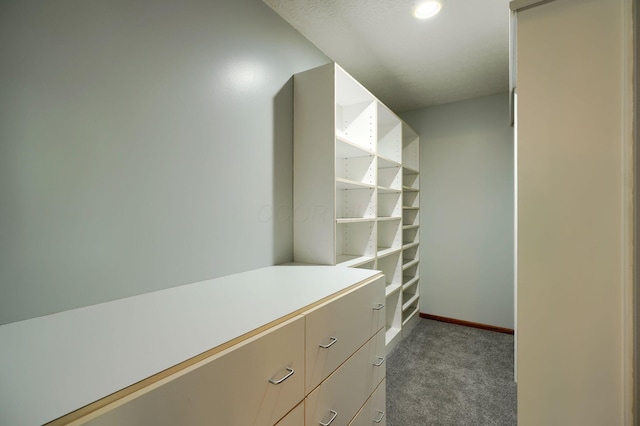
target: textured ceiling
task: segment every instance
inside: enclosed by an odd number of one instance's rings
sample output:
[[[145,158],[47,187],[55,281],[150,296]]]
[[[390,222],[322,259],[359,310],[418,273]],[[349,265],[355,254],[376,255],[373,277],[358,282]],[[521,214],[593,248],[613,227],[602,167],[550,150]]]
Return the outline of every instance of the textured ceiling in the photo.
[[[447,0],[441,13],[432,19],[418,20],[412,16],[415,0],[263,0],[273,9],[328,56],[339,64],[383,102],[396,112],[404,111],[508,91],[508,70],[509,0]]]

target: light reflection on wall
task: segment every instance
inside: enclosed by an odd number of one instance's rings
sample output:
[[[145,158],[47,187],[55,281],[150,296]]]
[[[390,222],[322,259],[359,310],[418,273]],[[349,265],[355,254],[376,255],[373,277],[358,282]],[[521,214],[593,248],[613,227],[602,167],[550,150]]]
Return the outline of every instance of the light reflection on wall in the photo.
[[[238,91],[247,91],[255,89],[259,87],[265,83],[267,75],[266,69],[262,63],[254,60],[241,59],[230,62],[223,72],[223,77],[230,89]]]

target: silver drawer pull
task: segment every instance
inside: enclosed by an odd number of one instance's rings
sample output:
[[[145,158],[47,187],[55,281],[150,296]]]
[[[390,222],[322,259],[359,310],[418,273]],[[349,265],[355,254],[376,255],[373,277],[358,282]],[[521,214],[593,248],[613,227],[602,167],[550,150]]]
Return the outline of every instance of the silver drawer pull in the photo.
[[[384,363],[385,359],[386,358],[381,357],[377,357],[378,362],[373,364],[374,366],[378,367],[382,365]]]
[[[330,413],[333,415],[327,423],[323,423],[321,420],[319,423],[321,426],[328,426],[334,421],[337,416],[338,413],[336,411],[332,410],[330,410]]]
[[[380,423],[383,419],[385,415],[386,414],[382,411],[379,410],[377,411],[380,416],[378,419],[374,419],[372,420],[376,423]]]
[[[269,383],[276,385],[277,385],[283,382],[287,379],[294,374],[295,371],[291,368],[287,367],[286,370],[288,373],[280,379],[276,380],[272,378],[269,379]]]
[[[320,344],[319,347],[324,348],[328,348],[335,344],[338,340],[336,337],[330,336],[330,343],[329,343],[326,345]]]
[[[380,310],[385,307],[385,304],[384,303],[380,303],[373,307],[374,310]]]

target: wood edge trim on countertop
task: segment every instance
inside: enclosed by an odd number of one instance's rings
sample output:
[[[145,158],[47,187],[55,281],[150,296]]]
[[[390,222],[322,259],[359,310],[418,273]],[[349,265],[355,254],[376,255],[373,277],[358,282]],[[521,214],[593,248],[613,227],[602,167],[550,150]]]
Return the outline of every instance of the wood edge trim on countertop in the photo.
[[[491,331],[514,335],[514,330],[512,329],[490,325],[479,323],[462,320],[440,316],[424,313],[420,312],[420,317],[423,318],[442,322],[465,326],[475,328]]]
[[[155,384],[168,379],[175,375],[183,372],[215,355],[252,338],[264,332],[288,321],[310,310],[335,298],[364,286],[380,278],[383,274],[381,272],[369,278],[363,280],[286,315],[202,353],[111,394],[45,424],[45,426],[79,425],[88,421],[124,403],[133,398],[134,394],[150,388]]]

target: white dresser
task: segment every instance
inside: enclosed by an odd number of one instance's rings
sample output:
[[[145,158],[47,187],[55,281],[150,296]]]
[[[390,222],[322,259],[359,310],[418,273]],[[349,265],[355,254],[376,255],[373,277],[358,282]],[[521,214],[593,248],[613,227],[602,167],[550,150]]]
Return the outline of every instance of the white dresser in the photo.
[[[139,425],[333,425],[384,425],[385,337],[384,276],[376,271],[326,266],[283,265],[243,273],[11,324],[0,326],[0,424],[23,425],[44,424]]]

